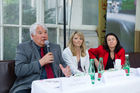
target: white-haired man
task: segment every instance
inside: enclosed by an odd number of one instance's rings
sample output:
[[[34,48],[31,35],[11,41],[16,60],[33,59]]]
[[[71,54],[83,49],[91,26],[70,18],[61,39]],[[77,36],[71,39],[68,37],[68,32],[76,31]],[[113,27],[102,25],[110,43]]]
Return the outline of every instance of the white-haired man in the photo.
[[[10,93],[30,93],[31,91],[31,85],[32,81],[40,79],[44,79],[53,78],[64,76],[70,76],[71,74],[70,68],[67,66],[66,65],[62,58],[61,54],[61,50],[59,45],[50,43],[49,42],[50,50],[49,52],[45,43],[46,40],[48,40],[48,30],[46,26],[44,24],[40,23],[34,23],[30,28],[30,32],[31,40],[20,44],[17,47],[15,61],[15,73],[17,77],[17,78],[13,86],[10,91]]]

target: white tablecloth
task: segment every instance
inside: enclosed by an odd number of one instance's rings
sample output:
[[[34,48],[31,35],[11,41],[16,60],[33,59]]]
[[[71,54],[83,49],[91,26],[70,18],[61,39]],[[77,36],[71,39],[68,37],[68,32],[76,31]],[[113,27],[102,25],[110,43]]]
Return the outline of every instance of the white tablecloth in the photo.
[[[38,80],[33,82],[32,85],[32,93],[140,93],[140,75],[135,75],[136,73],[136,69],[132,69],[134,70],[131,70],[130,76],[127,76],[121,79],[120,78],[118,79],[114,79],[113,81],[113,78],[110,84],[110,82],[106,82],[106,83],[100,81],[100,82],[97,80],[95,80],[95,84],[94,84],[90,86],[82,85],[72,86],[68,86],[68,88],[66,89],[62,88],[61,84],[63,83],[61,82],[65,82],[68,78],[65,77],[61,78],[50,79],[42,80]]]

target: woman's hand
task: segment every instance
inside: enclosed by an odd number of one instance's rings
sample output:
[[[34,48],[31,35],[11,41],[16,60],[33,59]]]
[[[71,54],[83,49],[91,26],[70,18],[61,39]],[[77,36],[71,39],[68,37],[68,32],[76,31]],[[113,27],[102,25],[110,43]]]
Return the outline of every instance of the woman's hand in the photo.
[[[96,68],[98,69],[99,63],[99,62],[96,57],[94,60]]]

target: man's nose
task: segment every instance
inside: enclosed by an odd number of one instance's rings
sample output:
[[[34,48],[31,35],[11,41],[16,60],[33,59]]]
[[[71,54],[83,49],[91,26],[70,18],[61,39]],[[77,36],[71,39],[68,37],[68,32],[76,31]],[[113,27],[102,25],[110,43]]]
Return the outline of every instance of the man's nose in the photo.
[[[43,33],[42,36],[46,37],[48,35],[45,33]]]

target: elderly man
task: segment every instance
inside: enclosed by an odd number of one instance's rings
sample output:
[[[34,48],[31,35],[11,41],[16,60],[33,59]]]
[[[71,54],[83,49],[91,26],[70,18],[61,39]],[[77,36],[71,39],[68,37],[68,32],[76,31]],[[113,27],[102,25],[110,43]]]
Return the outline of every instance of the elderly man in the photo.
[[[17,46],[15,62],[15,71],[17,78],[13,86],[10,91],[10,93],[30,93],[31,91],[31,85],[32,81],[42,79],[46,79],[60,77],[65,75],[66,76],[70,76],[71,74],[70,68],[67,66],[66,65],[62,58],[60,46],[55,44],[49,43],[50,50],[48,50],[48,48],[46,44],[45,43],[46,40],[48,40],[48,30],[44,24],[38,23],[36,23],[32,25],[30,29],[30,35],[32,40],[22,43]],[[64,65],[65,67],[65,68],[63,67]]]

